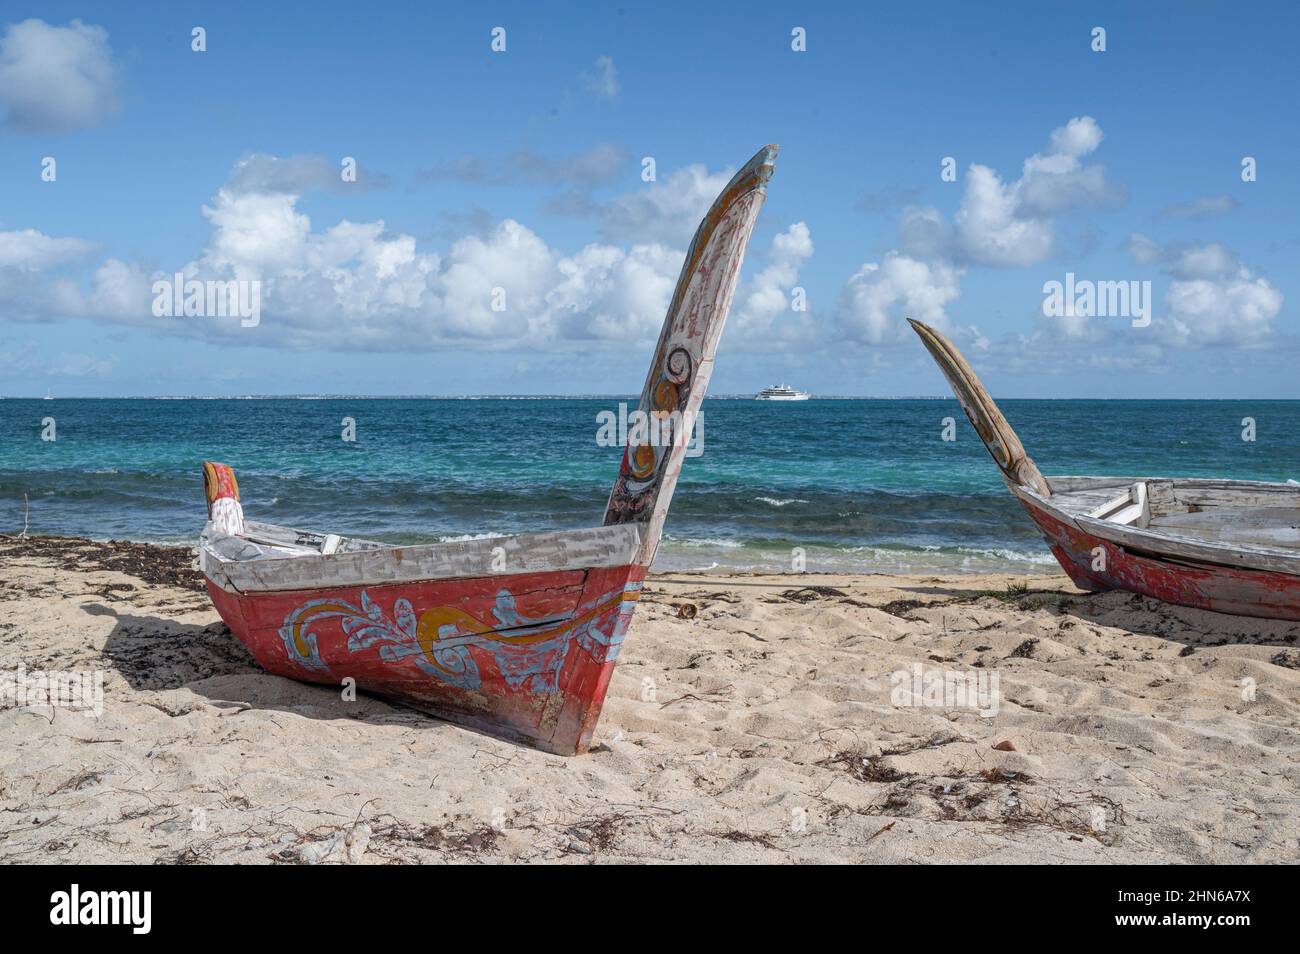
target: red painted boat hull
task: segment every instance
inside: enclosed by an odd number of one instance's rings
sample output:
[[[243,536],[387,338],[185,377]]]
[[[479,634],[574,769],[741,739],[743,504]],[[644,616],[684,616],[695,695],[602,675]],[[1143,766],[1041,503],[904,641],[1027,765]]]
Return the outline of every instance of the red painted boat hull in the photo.
[[[1093,591],[1123,589],[1175,604],[1228,614],[1300,621],[1300,578],[1289,574],[1200,563],[1153,554],[1135,553],[1116,543],[1100,539],[1062,521],[1025,498],[1018,498],[1045,536],[1058,562],[1078,587]],[[1104,557],[1099,561],[1097,547]]]
[[[588,750],[624,636],[640,595],[645,567],[633,566],[283,592],[231,593],[208,579],[208,590],[221,616],[262,667],[276,675],[389,697],[458,723],[569,756]]]

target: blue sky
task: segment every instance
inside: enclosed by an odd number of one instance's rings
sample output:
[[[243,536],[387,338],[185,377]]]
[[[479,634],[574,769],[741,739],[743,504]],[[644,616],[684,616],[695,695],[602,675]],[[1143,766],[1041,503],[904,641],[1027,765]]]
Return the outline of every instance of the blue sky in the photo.
[[[713,393],[747,393],[779,380],[827,395],[944,394],[944,384],[902,319],[919,316],[948,330],[997,395],[1024,397],[1297,397],[1297,219],[1294,8],[1205,3],[934,5],[914,9],[829,3],[810,13],[786,4],[328,4],[14,4],[0,14],[0,395],[626,393],[637,389],[690,233],[722,182],[765,141],[783,146],[718,358]],[[245,329],[228,319],[153,317],[150,282],[185,267],[200,277],[260,276],[266,291],[259,326]],[[1098,281],[1151,281],[1151,320],[1045,318],[1043,284],[1067,274]],[[484,288],[504,286],[511,300],[505,317],[486,311]],[[358,182],[343,184],[336,173],[343,156],[358,160]],[[193,26],[207,29],[207,52],[190,50]],[[794,287],[807,292],[807,312],[787,307]],[[506,28],[506,52],[489,49],[494,26]],[[1256,158],[1257,181],[1242,182],[1241,159]],[[793,27],[807,30],[807,52],[791,50]],[[957,181],[940,181],[940,162],[956,159]],[[1091,50],[1093,27],[1106,28],[1106,52]],[[41,181],[42,158],[56,159],[57,180]],[[644,156],[655,158],[656,182],[641,181]]]

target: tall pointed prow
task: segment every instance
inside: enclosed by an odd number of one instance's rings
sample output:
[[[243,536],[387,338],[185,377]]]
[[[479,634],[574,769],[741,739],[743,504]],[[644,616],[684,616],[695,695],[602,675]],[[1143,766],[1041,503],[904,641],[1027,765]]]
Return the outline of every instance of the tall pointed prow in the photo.
[[[697,416],[712,373],[714,354],[726,319],[752,229],[766,195],[766,184],[772,175],[779,146],[766,145],[746,163],[719,195],[699,226],[688,251],[659,338],[638,406],[642,419],[653,424],[634,442],[631,434],[607,507],[604,525],[635,523],[642,525],[642,540],[637,562],[646,568],[652,562]]]
[[[916,320],[907,320],[932,355],[953,390],[967,417],[1009,483],[1024,486],[1045,497],[1052,496],[1049,484],[1025,450],[1019,439],[974,372],[954,345],[938,331]]]

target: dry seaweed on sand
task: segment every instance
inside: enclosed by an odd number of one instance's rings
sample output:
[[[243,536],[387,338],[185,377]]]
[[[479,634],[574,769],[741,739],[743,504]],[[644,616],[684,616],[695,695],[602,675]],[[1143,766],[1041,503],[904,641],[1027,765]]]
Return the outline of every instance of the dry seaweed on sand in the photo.
[[[388,845],[403,845],[441,852],[460,854],[478,854],[495,851],[502,833],[489,825],[480,825],[467,831],[436,825],[415,825],[394,819],[388,823],[373,827],[370,844],[372,850]]]
[[[1279,652],[1271,657],[1270,662],[1274,665],[1292,669],[1300,669],[1300,652],[1288,649]]]
[[[754,844],[773,850],[783,850],[772,841],[769,836],[761,833],[753,833],[732,829],[734,830],[712,831],[701,833],[715,838],[733,843]]]
[[[1023,641],[1012,650],[1007,658],[1032,658],[1035,649],[1040,641],[1036,638],[1031,638]]]
[[[839,603],[859,607],[866,606],[862,602],[852,598],[842,590],[830,586],[814,585],[783,591],[780,595],[784,600],[804,604],[810,603],[825,599],[834,599]]]
[[[173,586],[200,592],[205,590],[203,578],[196,566],[193,553],[189,548],[122,541],[94,541],[86,538],[33,536],[24,539],[0,534],[0,553],[7,558],[42,557],[55,559],[62,569],[74,571],[115,571],[137,578],[149,584]],[[121,583],[111,587],[121,588]]]
[[[954,597],[949,603],[970,603],[985,599],[992,599],[1005,603],[1019,603],[1030,593],[1028,584],[1023,582],[1011,582],[1004,588],[1000,590],[988,589],[977,590]]]
[[[881,755],[865,755],[857,749],[835,753],[831,756],[816,763],[818,766],[839,768],[860,782],[890,783],[909,777],[915,773],[903,772],[883,763]]]
[[[925,607],[926,603],[919,600],[901,599],[891,601],[876,608],[888,614],[904,620],[913,620],[914,618],[908,615],[914,609]]]

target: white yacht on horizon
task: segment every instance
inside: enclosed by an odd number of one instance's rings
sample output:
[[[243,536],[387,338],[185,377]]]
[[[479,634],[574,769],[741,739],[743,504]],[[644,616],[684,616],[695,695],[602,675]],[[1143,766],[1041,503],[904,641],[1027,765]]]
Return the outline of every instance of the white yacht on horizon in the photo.
[[[810,393],[791,388],[783,383],[778,385],[768,387],[759,392],[755,397],[756,400],[789,401],[802,401],[807,400],[811,397]]]

